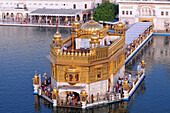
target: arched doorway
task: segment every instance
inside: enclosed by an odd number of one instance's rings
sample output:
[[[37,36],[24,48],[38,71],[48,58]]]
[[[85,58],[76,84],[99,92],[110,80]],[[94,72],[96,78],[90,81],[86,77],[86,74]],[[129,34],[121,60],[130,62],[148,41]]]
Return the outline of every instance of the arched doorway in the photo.
[[[15,14],[11,13],[11,20],[14,20],[14,15]]]
[[[2,19],[5,19],[5,13],[2,13]]]
[[[77,15],[77,20],[80,21],[80,17],[81,16]]]
[[[80,101],[80,96],[77,92],[73,92],[74,96],[75,94],[75,99],[77,99],[77,101]]]
[[[21,13],[17,13],[16,16],[17,21],[22,21],[23,17],[23,14]]]
[[[6,18],[9,19],[10,17],[10,15],[7,11],[6,16]]]
[[[143,20],[145,21],[141,21],[144,22],[151,22],[147,20]]]
[[[153,18],[139,18],[139,22],[153,22]]]
[[[58,101],[61,101],[62,105],[74,105],[72,106],[80,104],[80,94],[78,92],[72,91],[63,91],[59,93],[59,98],[60,100]]]
[[[84,14],[83,16],[83,20],[85,23],[87,16],[86,18],[86,14]]]
[[[27,12],[24,17],[26,19],[28,19],[29,16]]]
[[[66,98],[68,99],[70,96],[73,100],[74,98],[77,102],[80,101],[80,94],[76,92],[68,91],[70,92],[66,92]]]

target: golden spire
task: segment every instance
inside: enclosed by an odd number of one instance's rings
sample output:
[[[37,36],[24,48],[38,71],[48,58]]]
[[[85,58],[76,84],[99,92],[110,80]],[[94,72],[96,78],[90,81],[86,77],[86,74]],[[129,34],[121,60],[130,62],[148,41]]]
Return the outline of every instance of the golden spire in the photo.
[[[54,39],[61,39],[62,36],[61,35],[59,32],[58,28],[57,26],[57,31],[54,35]]]
[[[93,20],[93,11],[91,11],[91,20]]]

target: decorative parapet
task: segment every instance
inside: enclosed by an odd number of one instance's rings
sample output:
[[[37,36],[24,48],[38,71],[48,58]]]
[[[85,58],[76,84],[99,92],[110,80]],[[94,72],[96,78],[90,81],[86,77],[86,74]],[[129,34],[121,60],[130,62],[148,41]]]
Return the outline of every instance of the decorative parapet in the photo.
[[[109,46],[108,50],[108,54],[110,57],[113,53],[114,55],[116,51],[117,52],[119,49],[120,47],[121,49],[121,45],[123,48],[125,41],[126,40],[122,37],[121,37],[114,42],[114,43]]]
[[[50,48],[50,55],[53,59],[55,62],[60,63],[68,63],[66,64],[71,63],[77,63],[81,64],[79,63],[86,64],[88,63],[88,59],[90,55],[91,57],[92,53],[86,53],[82,52],[84,53],[78,52],[69,52],[71,51],[66,52],[62,52],[58,53],[60,52],[55,52],[53,47],[51,45]]]
[[[95,53],[93,54],[89,57],[89,61],[92,61],[104,59],[108,57],[108,47],[103,47],[105,48],[97,48],[95,49]]]
[[[106,47],[100,48],[96,48],[93,53],[89,52],[91,53],[79,52],[74,52],[70,51],[66,52],[56,52],[53,47],[54,46],[50,46],[50,55],[53,59],[55,62],[60,63],[77,63],[88,64],[88,63],[93,61],[105,59],[116,53],[121,47],[122,46],[123,48],[124,42],[124,38],[122,37],[117,40],[111,45]]]
[[[94,33],[96,31],[83,31],[80,29],[81,30],[77,30],[76,34],[76,38],[82,38],[91,39],[91,37]],[[99,35],[99,38],[102,39],[104,35],[105,37],[106,35],[107,29],[106,28],[102,30],[96,35]]]

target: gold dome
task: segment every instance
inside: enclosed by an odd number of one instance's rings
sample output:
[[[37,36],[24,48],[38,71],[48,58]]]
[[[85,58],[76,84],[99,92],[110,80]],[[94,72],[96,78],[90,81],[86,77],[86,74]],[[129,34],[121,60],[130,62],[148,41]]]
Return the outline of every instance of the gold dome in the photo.
[[[82,31],[89,32],[95,32],[103,29],[103,26],[93,20],[89,20],[91,21],[87,22],[81,26]]]
[[[82,31],[87,32],[95,32],[103,29],[103,26],[98,23],[97,22],[93,20],[93,12],[91,12],[91,16],[92,14],[91,19],[91,20],[85,23],[81,26]]]
[[[107,29],[109,29],[108,23],[105,27]]]
[[[62,36],[61,35],[58,30],[57,28],[57,32],[54,34],[53,38],[54,36],[54,39],[61,39]]]
[[[80,24],[76,19],[75,22],[73,24],[76,26],[80,25]]]
[[[98,40],[99,38],[96,33],[93,33],[92,37],[91,35],[91,40]]]
[[[124,26],[123,25],[121,21],[118,22],[120,23],[116,24],[120,27]]]

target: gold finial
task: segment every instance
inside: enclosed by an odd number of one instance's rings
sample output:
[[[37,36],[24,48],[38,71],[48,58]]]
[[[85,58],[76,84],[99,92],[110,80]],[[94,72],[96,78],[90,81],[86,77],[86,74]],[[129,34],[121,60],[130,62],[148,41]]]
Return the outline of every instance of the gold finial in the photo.
[[[57,32],[55,33],[53,37],[55,38],[53,39],[61,39],[62,36],[61,35],[59,32],[58,27],[57,28]]]
[[[93,11],[91,11],[91,20],[93,20]]]

